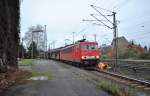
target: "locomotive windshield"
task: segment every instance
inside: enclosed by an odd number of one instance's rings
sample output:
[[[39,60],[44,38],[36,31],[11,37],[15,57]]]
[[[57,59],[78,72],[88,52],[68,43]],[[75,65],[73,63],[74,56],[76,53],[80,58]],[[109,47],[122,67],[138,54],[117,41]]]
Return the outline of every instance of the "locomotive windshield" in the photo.
[[[83,44],[82,46],[81,44],[81,49],[84,50],[94,50],[98,48],[99,47],[95,44]]]

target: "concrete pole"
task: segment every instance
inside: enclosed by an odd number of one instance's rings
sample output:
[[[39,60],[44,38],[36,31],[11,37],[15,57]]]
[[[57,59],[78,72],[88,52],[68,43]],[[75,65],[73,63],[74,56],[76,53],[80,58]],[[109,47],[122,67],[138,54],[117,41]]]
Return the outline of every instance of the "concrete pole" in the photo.
[[[74,36],[75,32],[73,32],[73,45],[75,42],[75,37]]]
[[[31,33],[32,37],[32,43],[31,41],[32,44],[32,48],[31,57],[33,60],[33,51],[34,53],[33,46],[33,32]]]
[[[47,38],[46,27],[48,26],[44,25],[45,30],[44,33],[45,31],[44,40],[45,38],[44,42],[45,41],[44,43],[45,47],[44,45],[45,49],[44,56],[45,60],[47,57]]]
[[[117,39],[117,29],[116,16],[116,12],[113,12],[113,23],[114,37],[114,48],[113,48],[115,51],[114,55],[115,59],[114,65],[113,68],[114,66],[114,71],[116,71],[117,61],[118,57],[117,48],[118,50]]]
[[[22,57],[24,60],[24,52],[23,47],[24,49],[23,42],[24,41],[22,37]]]
[[[97,37],[95,33],[94,35],[94,41],[97,42],[96,37]]]

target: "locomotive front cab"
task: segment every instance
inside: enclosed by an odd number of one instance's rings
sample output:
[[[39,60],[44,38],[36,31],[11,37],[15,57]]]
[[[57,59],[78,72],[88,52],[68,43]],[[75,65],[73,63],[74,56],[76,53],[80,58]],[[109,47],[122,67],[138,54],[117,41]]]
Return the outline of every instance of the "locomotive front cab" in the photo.
[[[95,42],[83,42],[80,44],[81,52],[81,60],[85,66],[94,66],[99,62],[100,54],[98,47],[98,44]]]

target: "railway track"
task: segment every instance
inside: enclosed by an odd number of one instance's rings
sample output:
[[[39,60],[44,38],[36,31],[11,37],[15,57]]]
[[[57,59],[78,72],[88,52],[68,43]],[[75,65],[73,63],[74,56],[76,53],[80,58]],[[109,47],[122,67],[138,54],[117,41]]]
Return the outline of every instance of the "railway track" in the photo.
[[[145,82],[147,81],[140,80],[133,78],[129,77],[114,73],[106,71],[101,70],[97,68],[88,68],[85,70],[90,70],[94,71],[99,72],[99,73],[104,75],[108,77],[106,78],[118,80],[120,82],[125,83],[132,86],[144,89],[145,90],[150,90],[150,82]]]
[[[150,71],[150,60],[118,60],[118,62],[117,67],[121,68],[125,68],[128,69],[126,68],[131,69],[141,70]],[[115,60],[100,60],[105,63],[112,64],[112,62]]]
[[[145,90],[148,90],[149,92],[150,88],[150,82],[149,82],[142,80],[137,79],[122,75],[111,72],[101,70],[95,67],[88,67],[84,68],[80,68],[84,70],[97,72],[99,74],[95,74],[95,75],[100,76],[99,73],[102,74],[104,76],[105,74],[105,78],[107,75],[108,79],[118,80],[116,81],[118,81],[122,83],[123,83],[136,87],[141,88]]]

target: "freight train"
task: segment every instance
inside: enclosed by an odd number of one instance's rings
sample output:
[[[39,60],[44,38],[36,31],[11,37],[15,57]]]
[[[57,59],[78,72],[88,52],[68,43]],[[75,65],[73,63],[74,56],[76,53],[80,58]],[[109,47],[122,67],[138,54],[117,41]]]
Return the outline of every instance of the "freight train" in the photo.
[[[99,61],[100,55],[101,55],[99,50],[98,47],[98,43],[96,42],[91,42],[85,41],[85,39],[84,39],[82,40],[81,40],[75,43],[76,44],[71,44],[66,46],[55,49],[49,51],[49,55],[50,59],[53,59],[62,61],[66,62],[70,62],[74,65],[81,67],[85,67],[96,66],[96,65]]]

